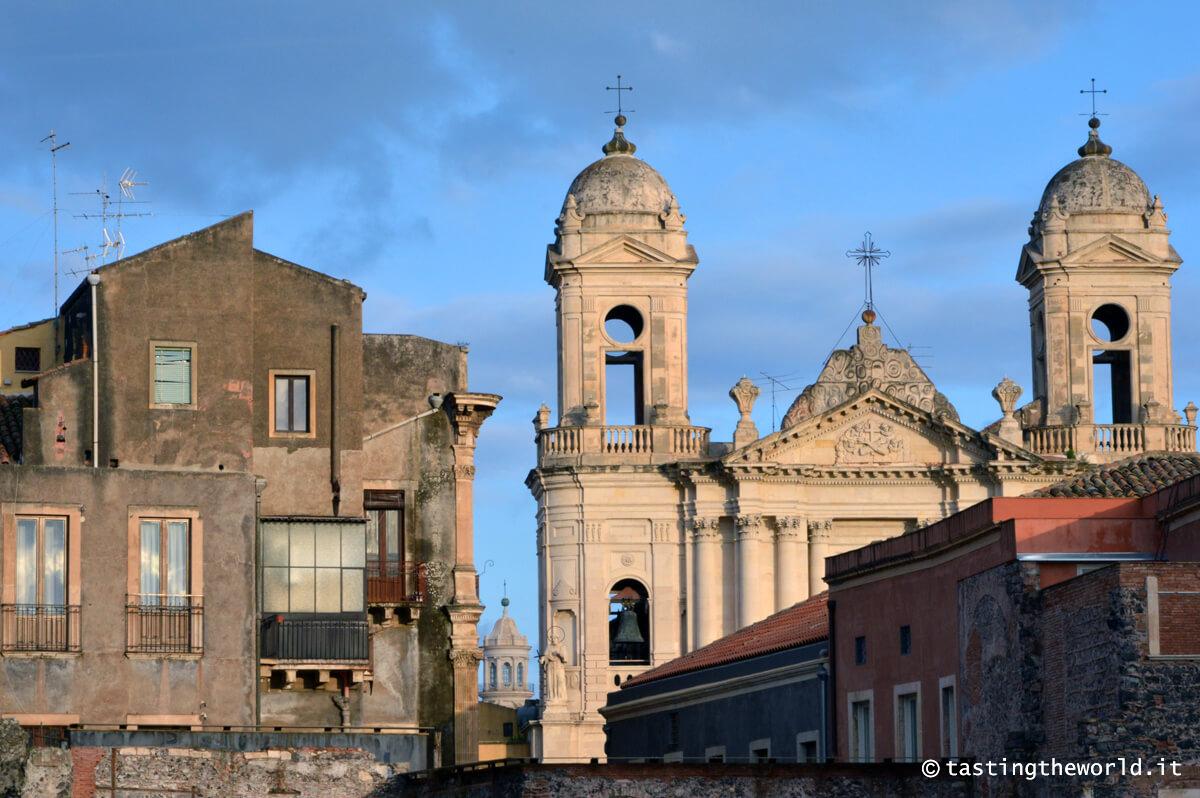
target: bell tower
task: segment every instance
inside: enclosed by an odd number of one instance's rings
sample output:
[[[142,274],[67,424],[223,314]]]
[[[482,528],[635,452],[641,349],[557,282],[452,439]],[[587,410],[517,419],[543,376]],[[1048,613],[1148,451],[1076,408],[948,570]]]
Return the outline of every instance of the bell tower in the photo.
[[[533,725],[533,755],[546,760],[585,760],[604,757],[603,707],[609,693],[628,678],[684,653],[686,617],[686,551],[679,490],[663,465],[708,458],[709,429],[691,426],[687,409],[687,282],[699,262],[688,240],[679,203],[660,173],[634,155],[637,147],[624,136],[625,116],[618,113],[613,137],[602,147],[603,157],[586,167],[569,186],[545,260],[545,280],[556,292],[558,391],[557,424],[544,404],[536,416],[537,465],[526,481],[537,502],[540,617],[541,715]]]
[[[614,136],[603,148],[604,157],[587,167],[571,184],[556,224],[556,241],[547,248],[545,279],[556,291],[560,426],[687,424],[687,280],[698,263],[694,249],[689,245],[678,203],[661,174],[633,155],[637,147],[624,137],[625,116],[617,115]]]
[[[1080,158],[1063,167],[1048,183],[1030,228],[1030,240],[1022,252],[1016,279],[1029,290],[1034,401],[1020,411],[1026,446],[1041,454],[1076,454],[1104,462],[1151,450],[1192,451],[1195,447],[1194,427],[1180,424],[1179,414],[1173,409],[1170,278],[1182,261],[1172,246],[1163,205],[1131,168],[1111,157],[1112,148],[1099,139],[1100,119],[1091,117],[1088,141],[1078,149]]]

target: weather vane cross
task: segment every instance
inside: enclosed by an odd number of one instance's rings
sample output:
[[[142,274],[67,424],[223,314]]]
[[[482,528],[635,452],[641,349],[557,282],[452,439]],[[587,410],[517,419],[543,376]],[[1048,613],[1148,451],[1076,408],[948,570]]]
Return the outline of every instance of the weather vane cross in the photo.
[[[857,263],[865,268],[865,290],[867,310],[873,310],[873,269],[879,265],[880,260],[891,256],[890,251],[878,249],[873,240],[872,235],[869,231],[864,234],[864,240],[857,249],[846,251],[846,257],[855,259]]]
[[[622,96],[622,92],[633,92],[633,86],[623,86],[621,82],[623,77],[618,73],[616,86],[606,86],[607,91],[617,91],[618,107],[615,113],[619,116],[623,115]],[[610,111],[606,113],[614,113]]]
[[[1091,107],[1092,105],[1091,115],[1093,118],[1102,115],[1108,115],[1106,114],[1098,114],[1096,108],[1096,94],[1107,94],[1107,89],[1103,89],[1099,90],[1095,89],[1095,78],[1091,78],[1090,83],[1092,88],[1088,89],[1079,90],[1081,94],[1091,94]]]

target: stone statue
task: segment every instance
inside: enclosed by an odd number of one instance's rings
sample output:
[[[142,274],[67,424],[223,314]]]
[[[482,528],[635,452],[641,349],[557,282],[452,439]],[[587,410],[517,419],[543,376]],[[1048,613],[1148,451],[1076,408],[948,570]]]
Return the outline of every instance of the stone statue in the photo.
[[[560,646],[557,642],[552,642],[548,650],[538,659],[542,666],[546,693],[545,698],[546,704],[562,702],[566,696],[566,660]]]

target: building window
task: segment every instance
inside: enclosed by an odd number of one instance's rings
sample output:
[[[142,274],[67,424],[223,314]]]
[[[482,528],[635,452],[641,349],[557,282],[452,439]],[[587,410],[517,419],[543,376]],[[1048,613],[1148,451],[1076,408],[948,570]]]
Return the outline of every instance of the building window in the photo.
[[[269,381],[269,393],[268,400],[270,433],[271,437],[315,437],[315,371],[300,369],[286,370],[270,370],[268,375]]]
[[[3,606],[3,648],[12,651],[78,651],[78,607],[68,606],[68,518],[55,516],[16,516],[15,523],[14,569],[12,583],[14,587],[13,603]]]
[[[512,739],[514,736],[514,724],[511,722],[504,722],[502,725],[502,736],[506,739]]]
[[[854,642],[855,664],[858,665],[862,665],[866,663],[866,640],[865,636],[857,636]]]
[[[626,579],[616,583],[610,591],[609,604],[610,663],[650,663],[650,620],[648,602],[648,593],[643,585],[635,580]]]
[[[345,522],[332,523],[290,520],[286,521],[264,521],[262,531],[262,610],[267,613],[362,613],[364,609],[365,534],[361,523]]]
[[[36,347],[21,347],[17,346],[14,352],[14,370],[21,372],[37,372],[41,371],[40,355],[40,348]]]
[[[916,685],[904,685],[896,688],[895,704],[896,734],[895,754],[898,760],[912,762],[917,761],[920,756],[920,708],[919,693]]]
[[[900,655],[906,655],[910,654],[911,648],[911,629],[909,625],[904,625],[899,628]]]
[[[771,757],[770,750],[770,738],[763,738],[765,739],[755,740],[750,743],[749,750],[749,761],[752,763],[764,763],[770,761]]]
[[[524,667],[523,663],[517,663],[517,684],[518,688],[524,690],[525,688],[525,684]]]
[[[497,689],[497,667],[495,662],[491,662],[489,665],[489,689],[493,690]]]
[[[957,712],[955,692],[955,678],[951,676],[940,679],[940,702],[941,734],[940,755],[945,758],[954,758],[958,756],[957,733]]]
[[[856,700],[852,694],[850,704],[850,727],[849,731],[850,743],[850,756],[852,762],[870,762],[874,759],[873,744],[873,725],[872,701],[869,697]]]
[[[511,663],[505,662],[502,667],[503,683],[506,688],[512,687],[512,667]]]
[[[819,731],[809,731],[797,735],[797,763],[816,763],[820,761],[819,740]]]
[[[198,595],[193,595],[192,576],[192,520],[184,518],[139,518],[138,523],[137,553],[138,557],[137,592],[130,595],[127,604],[127,650],[136,653],[200,653],[202,646],[202,601]]]
[[[398,490],[369,490],[364,492],[364,505],[366,512],[368,602],[373,605],[389,605],[422,600],[425,590],[422,570],[406,564],[404,493]]]
[[[194,356],[196,348],[191,344],[164,342],[152,342],[152,389],[151,406],[161,408],[173,408],[195,406]]]

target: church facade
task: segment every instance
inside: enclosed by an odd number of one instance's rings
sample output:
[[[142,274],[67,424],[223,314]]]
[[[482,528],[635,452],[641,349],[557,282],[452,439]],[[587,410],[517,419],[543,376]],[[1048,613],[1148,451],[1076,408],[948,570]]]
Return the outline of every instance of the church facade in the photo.
[[[1150,450],[1195,450],[1195,406],[1185,408],[1186,424],[1171,407],[1169,277],[1181,260],[1171,247],[1160,200],[1100,142],[1095,122],[1088,142],[1046,189],[1021,256],[1018,279],[1029,291],[1034,376],[1032,401],[1018,408],[1022,389],[1007,377],[993,390],[1002,418],[980,431],[968,427],[907,351],[886,346],[869,305],[853,346],[832,352],[815,382],[799,394],[777,431],[761,437],[750,416],[759,389],[744,377],[729,391],[739,415],[731,442],[712,441],[709,428],[692,424],[687,405],[687,285],[700,260],[689,242],[679,202],[659,173],[635,155],[619,115],[613,139],[569,187],[546,260],[545,280],[556,290],[559,389],[557,423],[544,405],[536,415],[537,465],[526,481],[536,501],[543,687],[542,716],[534,723],[533,754],[547,761],[604,757],[604,722],[598,710],[623,681],[823,591],[825,558],[935,522],[990,497],[1023,495],[1095,464]],[[632,412],[616,424],[618,406],[628,407],[632,387]],[[1096,413],[1098,394],[1112,403]]]

